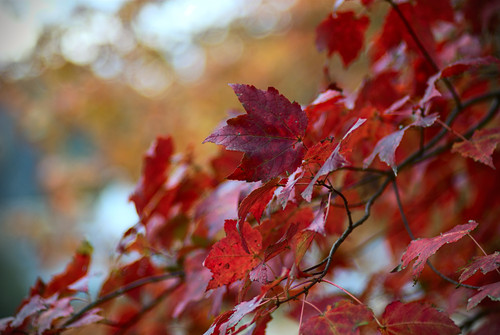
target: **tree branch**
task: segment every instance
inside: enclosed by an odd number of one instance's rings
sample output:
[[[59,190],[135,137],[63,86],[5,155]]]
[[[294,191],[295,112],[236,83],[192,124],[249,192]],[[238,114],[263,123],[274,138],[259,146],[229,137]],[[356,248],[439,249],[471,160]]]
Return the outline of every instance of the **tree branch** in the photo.
[[[81,318],[83,315],[92,309],[108,301],[124,294],[129,291],[147,284],[161,281],[176,277],[180,277],[184,276],[184,271],[178,271],[176,272],[166,273],[161,275],[153,276],[140,279],[109,293],[101,297],[95,301],[87,305],[65,322],[62,326],[62,328],[65,328]]]

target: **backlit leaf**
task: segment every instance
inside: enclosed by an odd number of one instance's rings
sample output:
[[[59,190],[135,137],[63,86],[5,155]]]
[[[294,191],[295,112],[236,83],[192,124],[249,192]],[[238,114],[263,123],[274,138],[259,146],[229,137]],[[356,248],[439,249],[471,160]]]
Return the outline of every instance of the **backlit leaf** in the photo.
[[[257,266],[261,261],[258,256],[262,247],[262,238],[258,230],[252,228],[249,223],[245,222],[241,227],[240,234],[236,227],[236,220],[226,220],[224,227],[227,236],[214,244],[208,256],[204,262],[204,266],[208,268],[212,273],[212,278],[208,285],[207,290],[213,289],[223,285],[227,285],[244,278],[248,272]],[[243,245],[242,238],[245,239],[248,248],[248,252]]]

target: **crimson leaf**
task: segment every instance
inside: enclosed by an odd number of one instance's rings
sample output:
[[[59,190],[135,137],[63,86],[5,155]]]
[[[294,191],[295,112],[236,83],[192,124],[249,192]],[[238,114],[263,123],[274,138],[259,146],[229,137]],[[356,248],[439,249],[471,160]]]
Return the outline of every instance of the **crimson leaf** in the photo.
[[[465,268],[459,279],[460,282],[462,282],[470,277],[480,269],[484,275],[485,274],[496,269],[500,266],[500,252],[495,252],[495,253],[485,256],[478,257],[474,258],[474,262]]]
[[[257,257],[262,247],[262,236],[257,230],[252,228],[249,223],[244,222],[239,233],[236,226],[236,220],[226,220],[224,227],[226,233],[226,237],[215,243],[203,264],[211,271],[213,276],[208,285],[207,290],[213,289],[223,285],[227,285],[244,278],[248,272],[260,263],[260,259]],[[245,246],[243,243],[243,238],[245,239]]]
[[[301,194],[303,198],[307,201],[311,201],[312,194],[314,185],[318,179],[322,176],[348,164],[350,164],[340,152],[342,141],[346,139],[351,133],[362,125],[366,120],[366,119],[359,118],[356,122],[346,133],[316,174],[307,187]]]
[[[267,183],[251,192],[241,203],[238,210],[238,215],[239,219],[238,224],[240,225],[247,217],[248,213],[252,213],[256,220],[260,222],[261,217],[263,212],[272,198],[276,189],[278,186],[278,179],[276,178],[271,180]]]
[[[307,116],[296,102],[292,103],[275,89],[271,87],[266,91],[260,90],[250,85],[233,84],[231,85],[247,113],[228,120],[225,126],[215,131],[203,141],[224,145],[227,150],[241,151],[245,153],[239,167],[227,178],[248,181],[269,180],[285,172],[292,173],[300,164],[305,153],[305,149],[302,141],[307,125]]]
[[[407,335],[419,334],[434,335],[448,335],[459,334],[461,331],[447,315],[433,308],[418,302],[413,302],[405,304],[396,301],[388,305],[385,310],[380,321],[384,327],[382,329],[382,334]]]
[[[319,24],[316,31],[316,44],[319,51],[328,50],[327,54],[330,56],[335,52],[339,52],[345,66],[349,65],[358,55],[363,46],[364,34],[369,24],[369,18],[363,15],[358,19],[355,18],[355,13],[351,11],[338,13],[334,16],[330,15]]]
[[[429,257],[445,244],[457,241],[472,230],[476,228],[478,224],[474,221],[470,220],[467,224],[457,226],[447,232],[443,233],[439,236],[431,238],[425,238],[417,239],[412,241],[403,255],[401,267],[402,269],[406,268],[413,259],[417,258],[417,259],[413,267],[412,275],[417,278],[423,269],[425,263]]]
[[[452,152],[459,152],[463,156],[473,158],[473,159],[489,166],[494,169],[495,169],[492,158],[492,155],[498,142],[500,142],[500,128],[496,128],[494,129],[490,129],[476,130],[470,140],[454,143],[452,148]]]
[[[353,335],[360,334],[359,327],[367,324],[373,320],[372,312],[364,305],[356,305],[349,301],[344,300],[337,303],[333,309],[329,306],[324,314],[314,317],[309,318],[301,327],[300,334],[322,335],[335,334]]]
[[[483,286],[479,288],[479,293],[478,293],[473,296],[468,300],[467,309],[468,310],[472,309],[473,308],[478,304],[487,296],[491,299],[496,301],[500,301],[500,282],[495,283]]]

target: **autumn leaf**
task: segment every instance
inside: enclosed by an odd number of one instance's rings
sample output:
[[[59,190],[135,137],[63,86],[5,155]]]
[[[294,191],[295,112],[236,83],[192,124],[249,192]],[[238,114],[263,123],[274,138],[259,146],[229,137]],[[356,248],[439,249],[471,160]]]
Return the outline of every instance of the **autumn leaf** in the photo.
[[[286,172],[291,173],[299,166],[305,153],[305,149],[302,141],[307,125],[307,116],[296,102],[292,103],[282,95],[276,89],[271,87],[266,91],[260,90],[250,85],[233,84],[232,87],[247,113],[228,120],[227,125],[215,131],[203,141],[223,145],[228,150],[240,151],[245,153],[239,166],[228,178],[233,179],[251,181],[261,180],[266,181]]]
[[[69,286],[79,280],[87,274],[93,249],[89,242],[85,241],[84,240],[78,249],[71,263],[69,263],[63,272],[53,277],[46,287],[43,293],[43,297],[49,297],[56,293],[63,294],[63,293],[73,291],[67,286]]]
[[[339,12],[334,15],[330,15],[319,24],[316,30],[316,45],[319,51],[327,50],[327,54],[329,58],[335,51],[339,53],[345,66],[349,65],[358,55],[363,46],[364,38],[364,34],[369,24],[369,18],[363,15],[357,19],[354,12],[349,11],[347,12]]]
[[[488,285],[485,285],[479,288],[479,293],[478,293],[473,296],[468,300],[467,309],[468,310],[472,309],[473,308],[482,301],[485,297],[489,297],[491,299],[495,301],[500,301],[500,282],[496,282]]]
[[[452,148],[452,152],[458,152],[463,156],[472,158],[477,161],[487,165],[494,169],[495,169],[492,158],[492,155],[497,145],[500,141],[500,128],[495,128],[493,129],[488,129],[476,130],[470,140],[454,143]]]
[[[171,194],[161,194],[159,191],[167,181],[168,177],[167,171],[170,166],[170,159],[173,152],[173,140],[169,137],[157,137],[148,150],[143,159],[143,169],[141,177],[134,191],[130,197],[130,199],[135,205],[138,215],[142,218],[146,218],[150,216],[152,211],[159,211],[162,213],[166,213],[173,198]]]
[[[453,63],[444,68],[441,72],[441,77],[445,78],[457,75],[460,75],[469,70],[477,68],[481,66],[491,65],[494,64],[498,66],[500,62],[497,58],[490,56],[477,58],[467,59],[463,59],[459,61]]]
[[[329,306],[324,314],[314,317],[309,318],[303,325],[300,330],[300,334],[309,335],[334,335],[338,334],[349,335],[355,335],[360,334],[360,327],[367,324],[373,320],[372,312],[364,305],[353,304],[351,301],[343,300],[336,304],[333,308]]]
[[[264,185],[252,191],[248,196],[244,198],[239,207],[238,212],[238,218],[239,216],[238,224],[244,221],[249,213],[252,213],[256,220],[260,222],[261,217],[263,212],[272,198],[277,187],[278,178],[276,178],[271,180]]]
[[[405,133],[408,128],[406,127],[382,138],[376,145],[373,151],[363,162],[363,167],[366,168],[373,162],[374,158],[378,155],[380,160],[385,163],[392,168],[395,175],[397,174],[397,169],[395,161],[395,152],[401,141]]]
[[[286,184],[281,190],[276,200],[282,205],[282,209],[285,209],[289,201],[294,201],[295,190],[295,186],[304,175],[306,171],[300,167],[288,177]]]
[[[476,257],[472,263],[465,268],[459,279],[460,283],[466,280],[476,273],[479,269],[484,274],[494,270],[500,267],[500,252],[495,252],[495,253],[485,256]]]
[[[398,148],[405,133],[409,128],[413,126],[424,127],[429,127],[436,121],[438,116],[436,114],[432,114],[427,116],[423,117],[418,116],[411,124],[405,127],[386,136],[377,142],[372,152],[363,162],[363,167],[366,168],[373,162],[374,158],[378,155],[379,159],[384,162],[390,167],[391,167],[395,175],[397,175],[397,168],[395,160],[395,152],[397,148]]]
[[[236,220],[226,220],[224,227],[227,236],[214,244],[208,256],[204,262],[204,266],[211,270],[213,276],[208,285],[207,290],[213,289],[223,285],[228,285],[245,277],[249,271],[256,267],[261,261],[258,256],[262,247],[262,238],[259,232],[251,227],[249,223],[244,222],[239,233],[236,226]],[[242,238],[245,239],[248,250],[243,246]]]
[[[403,303],[396,301],[389,304],[385,310],[380,321],[383,326],[381,330],[382,334],[393,335],[411,335],[415,334],[438,335],[450,335],[459,334],[461,331],[447,315],[431,307],[418,302]]]
[[[403,255],[401,267],[402,269],[406,268],[413,259],[418,258],[413,266],[412,276],[418,277],[423,269],[427,259],[445,244],[455,242],[457,241],[477,227],[478,224],[474,221],[470,220],[467,224],[457,226],[447,232],[443,233],[439,236],[431,238],[425,238],[417,239],[412,241]]]
[[[209,335],[213,334],[216,335],[221,334],[221,335],[230,333],[232,328],[235,327],[242,318],[256,309],[259,305],[262,300],[262,296],[255,296],[253,299],[239,303],[234,309],[223,314],[221,318],[217,318],[209,329],[203,335]]]
[[[47,330],[51,328],[54,321],[63,317],[67,317],[73,312],[73,308],[70,304],[71,298],[68,297],[58,300],[50,306],[51,308],[44,311],[39,315],[37,322],[38,334],[43,334]]]
[[[300,195],[307,201],[311,201],[312,193],[316,182],[320,177],[338,169],[339,168],[348,165],[349,163],[341,153],[340,151],[342,142],[344,140],[354,131],[362,125],[366,120],[366,119],[359,118],[349,129],[326,160],[314,177],[308,185],[306,189]]]
[[[95,323],[105,318],[103,318],[103,317],[97,314],[97,313],[101,312],[101,308],[92,308],[76,321],[66,326],[65,328],[77,328],[82,327],[89,324]]]
[[[102,297],[118,288],[129,284],[143,278],[161,274],[162,272],[154,266],[149,256],[143,256],[143,257],[112,272],[103,284],[99,296]],[[141,296],[141,292],[138,287],[127,292],[127,295],[136,301],[140,301]]]

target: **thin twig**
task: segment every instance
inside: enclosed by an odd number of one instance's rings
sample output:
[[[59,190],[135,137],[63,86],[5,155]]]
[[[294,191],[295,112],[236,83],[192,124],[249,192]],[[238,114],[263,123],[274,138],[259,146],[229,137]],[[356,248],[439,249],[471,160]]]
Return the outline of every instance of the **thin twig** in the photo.
[[[485,116],[479,123],[464,134],[464,137],[469,138],[475,130],[484,127],[495,115],[497,111],[500,95],[500,90],[489,92],[475,97],[468,100],[463,103],[461,109],[457,106],[448,117],[445,122],[446,125],[450,126],[454,119],[458,116],[460,112],[471,106],[480,102],[494,98],[497,98],[488,112]],[[433,137],[421,150],[420,148],[413,153],[409,155],[406,159],[397,166],[397,171],[400,171],[410,165],[417,162],[423,161],[426,159],[450,148],[453,142],[451,144],[447,144],[437,149],[436,149],[431,153],[427,152],[434,147],[448,132],[444,127],[440,132]],[[422,156],[422,150],[424,153]]]
[[[493,103],[488,112],[479,122],[462,135],[467,139],[471,138],[475,131],[485,126],[497,113],[500,106],[500,94],[497,98]],[[438,155],[443,152],[448,150],[452,147],[454,143],[458,142],[458,139],[449,142],[440,146],[436,148],[432,151],[427,152],[427,153],[420,157],[415,157],[413,163],[418,163],[424,161],[429,158]]]

